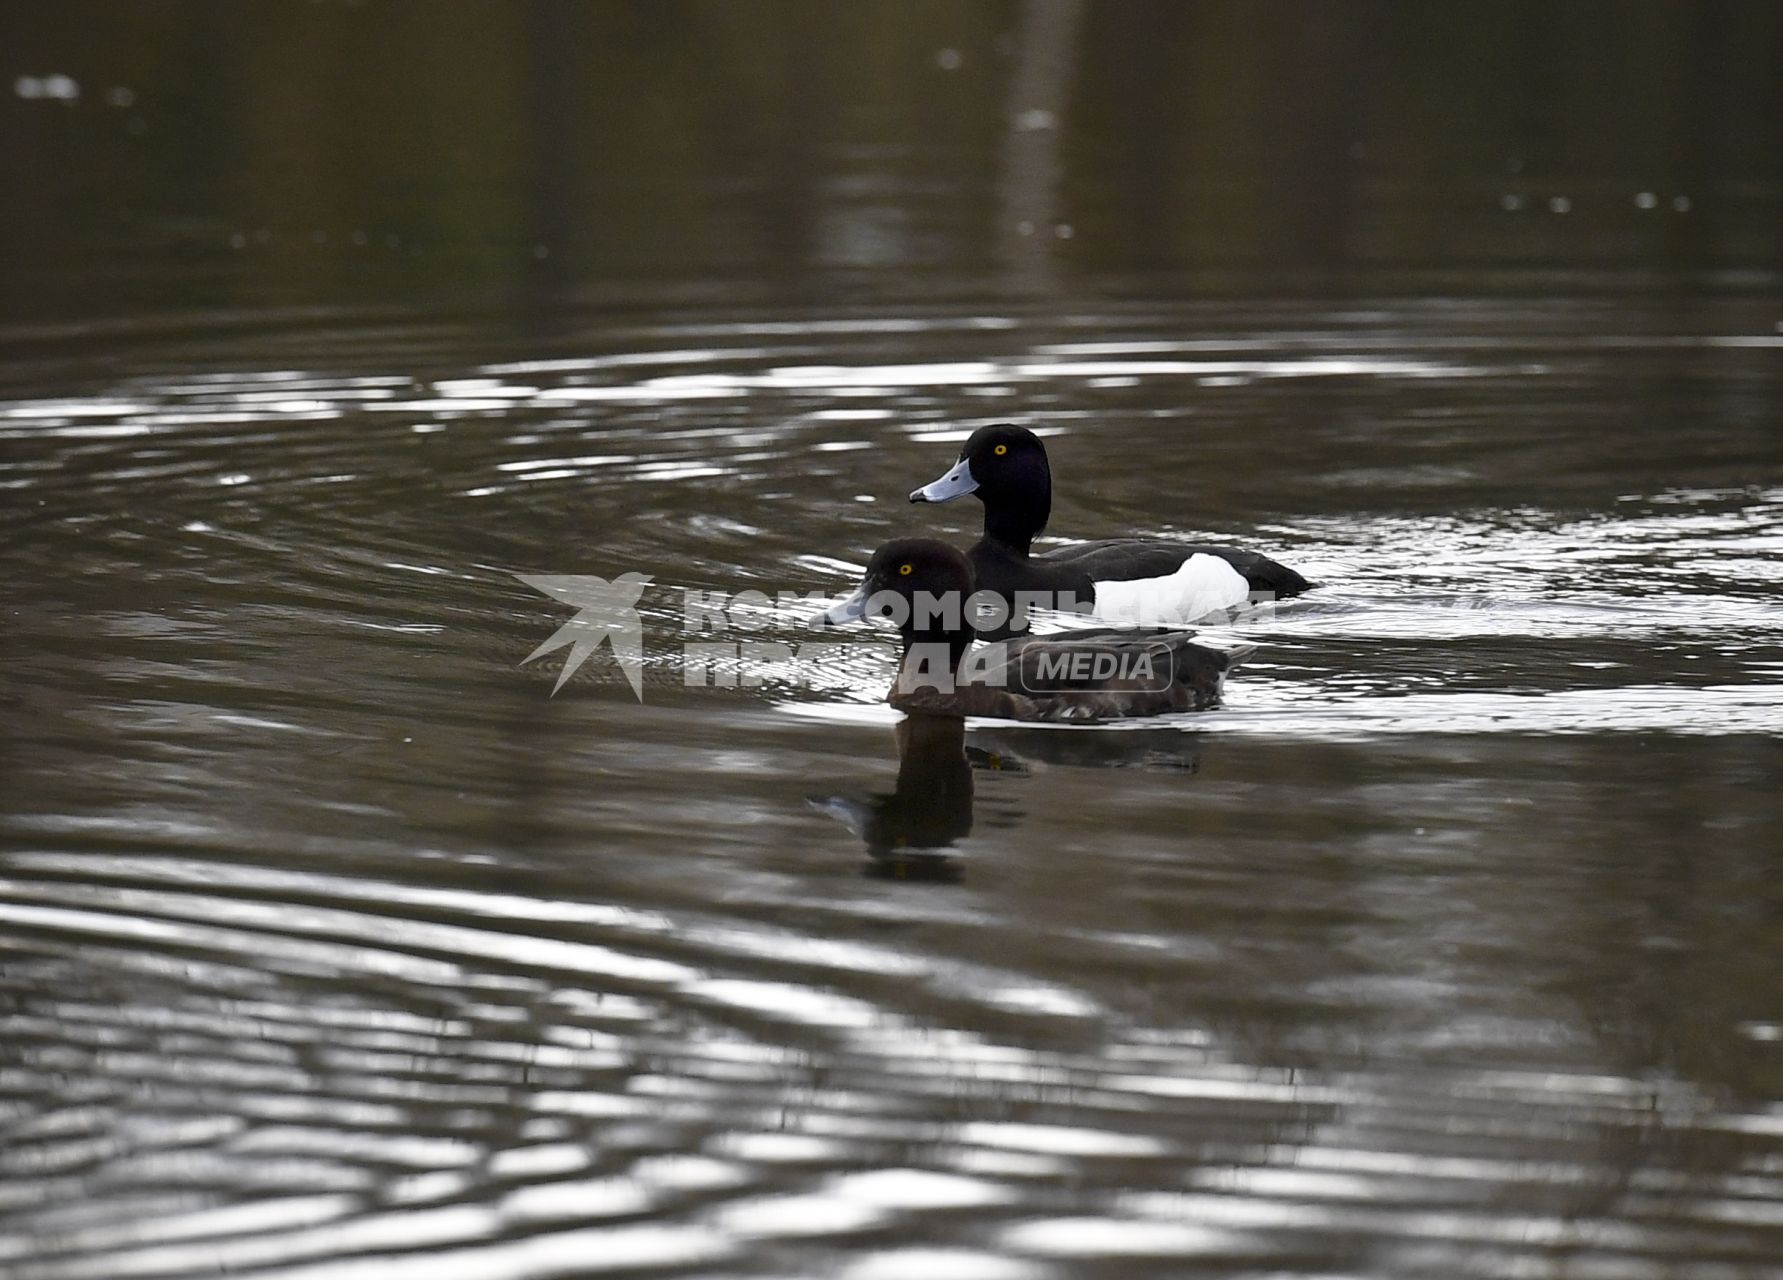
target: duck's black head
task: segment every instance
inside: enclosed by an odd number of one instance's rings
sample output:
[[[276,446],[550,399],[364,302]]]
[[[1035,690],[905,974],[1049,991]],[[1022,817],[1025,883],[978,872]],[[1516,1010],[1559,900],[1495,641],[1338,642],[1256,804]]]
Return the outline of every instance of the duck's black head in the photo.
[[[929,538],[899,538],[883,545],[874,552],[855,595],[826,611],[825,620],[833,624],[860,618],[885,618],[896,622],[907,648],[917,641],[946,643],[956,660],[973,639],[967,602],[974,590],[974,573],[965,555],[945,543]]]
[[[1032,539],[1044,529],[1050,514],[1050,471],[1044,446],[1033,432],[1012,424],[998,424],[977,429],[965,442],[956,465],[942,477],[910,494],[910,502],[943,502],[969,493],[978,496],[985,506],[985,536],[1026,552]]]

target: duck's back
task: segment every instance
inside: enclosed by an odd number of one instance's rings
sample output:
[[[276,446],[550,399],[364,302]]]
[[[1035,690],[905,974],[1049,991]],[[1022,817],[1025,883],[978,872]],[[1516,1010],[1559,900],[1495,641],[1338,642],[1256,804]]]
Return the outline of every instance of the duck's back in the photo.
[[[1195,555],[1215,556],[1227,562],[1246,579],[1252,591],[1266,593],[1276,598],[1286,598],[1306,591],[1310,583],[1297,572],[1257,552],[1237,548],[1151,539],[1109,539],[1061,547],[1030,558],[1032,562],[1048,567],[1080,573],[1095,581],[1124,581],[1170,575]]]
[[[1259,553],[1233,548],[1148,539],[1116,539],[1069,545],[1029,556],[988,538],[975,543],[969,554],[978,587],[1012,601],[1021,592],[1070,593],[1080,604],[1092,600],[1097,582],[1125,582],[1171,576],[1196,555],[1218,556],[1243,577],[1253,598],[1286,598],[1305,592],[1310,585],[1301,574]]]

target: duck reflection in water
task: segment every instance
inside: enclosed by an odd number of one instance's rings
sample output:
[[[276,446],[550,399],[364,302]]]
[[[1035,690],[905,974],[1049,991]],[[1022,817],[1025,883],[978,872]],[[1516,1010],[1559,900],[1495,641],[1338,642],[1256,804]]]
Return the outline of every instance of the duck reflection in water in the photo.
[[[842,820],[863,840],[868,856],[865,874],[894,879],[955,883],[963,878],[963,863],[951,847],[971,834],[974,826],[975,772],[1028,775],[1036,765],[1087,768],[1136,768],[1194,774],[1199,766],[1196,737],[1174,729],[1083,733],[977,728],[968,744],[965,721],[959,717],[911,714],[894,726],[900,768],[891,793],[812,797],[811,805]],[[1019,804],[1006,794],[993,808],[993,825],[1012,825],[1020,819]]]
[[[869,856],[868,873],[892,878],[955,881],[962,875],[958,860],[943,851],[970,833],[973,826],[973,767],[965,748],[965,722],[957,716],[909,715],[894,727],[900,765],[893,791],[886,795],[813,797],[811,804],[844,820],[864,842]]]

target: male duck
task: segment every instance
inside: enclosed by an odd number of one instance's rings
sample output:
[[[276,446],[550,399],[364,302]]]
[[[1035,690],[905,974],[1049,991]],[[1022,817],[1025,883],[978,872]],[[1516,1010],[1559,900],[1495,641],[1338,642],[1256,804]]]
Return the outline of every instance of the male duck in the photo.
[[[1032,540],[1045,528],[1050,513],[1051,479],[1045,447],[1033,432],[1010,423],[981,427],[966,442],[955,465],[939,479],[910,493],[910,502],[943,502],[971,493],[981,498],[985,512],[983,537],[969,551],[978,584],[1013,607],[1016,630],[1024,613],[1017,593],[1037,593],[1026,602],[1041,607],[1072,608],[1112,619],[1152,623],[1186,623],[1248,601],[1254,592],[1277,599],[1297,595],[1310,587],[1300,574],[1254,551],[1153,539],[1111,539],[1068,546],[1036,555],[1030,552]],[[1009,628],[996,628],[988,634],[1006,634]]]
[[[1039,636],[1028,635],[973,649],[974,633],[966,618],[975,583],[971,562],[958,550],[933,539],[905,538],[886,543],[873,554],[857,592],[822,615],[832,625],[865,617],[889,617],[898,622],[903,644],[899,671],[886,701],[904,712],[1041,721],[1089,721],[1209,708],[1218,703],[1223,678],[1255,648],[1251,645],[1225,652],[1197,645],[1187,632],[1155,629],[1096,628]]]

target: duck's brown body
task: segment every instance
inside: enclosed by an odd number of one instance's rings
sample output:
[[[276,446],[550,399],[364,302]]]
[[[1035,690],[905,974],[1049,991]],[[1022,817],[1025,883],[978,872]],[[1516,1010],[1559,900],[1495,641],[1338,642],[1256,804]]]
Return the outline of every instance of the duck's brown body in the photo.
[[[952,683],[945,684],[906,661],[886,700],[896,709],[913,713],[948,714],[1036,721],[1084,722],[1207,709],[1218,705],[1224,676],[1252,650],[1225,652],[1198,645],[1184,632],[1100,629],[1019,638],[975,651]]]

